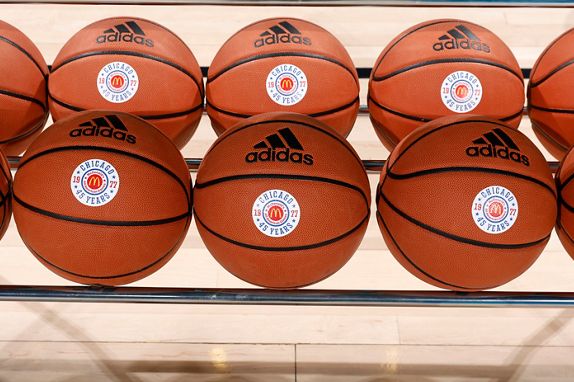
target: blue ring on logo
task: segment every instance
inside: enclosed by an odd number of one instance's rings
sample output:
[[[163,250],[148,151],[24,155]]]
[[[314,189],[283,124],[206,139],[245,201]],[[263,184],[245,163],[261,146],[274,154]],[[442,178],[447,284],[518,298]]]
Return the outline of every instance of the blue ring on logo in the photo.
[[[299,87],[299,81],[295,76],[288,72],[283,72],[278,75],[276,80],[275,81],[275,87],[280,94],[287,97],[292,95],[296,92]],[[293,81],[293,89],[287,93],[286,93],[281,90],[283,90],[280,85],[280,80],[286,76],[292,79]]]
[[[129,78],[128,74],[119,69],[115,69],[115,70],[109,73],[106,77],[106,88],[110,91],[114,93],[120,93],[124,92],[128,89],[129,85]],[[122,89],[118,90],[114,89],[113,87],[109,86],[109,78],[112,74],[113,75],[117,73],[120,73],[124,75],[126,83],[124,85]]]
[[[94,193],[90,191],[85,189],[84,184],[84,179],[86,175],[90,172],[95,171],[101,174],[105,177],[106,185],[110,184],[109,183],[109,178],[106,173],[98,169],[91,169],[87,171],[82,175],[82,176],[80,184],[83,190],[87,193],[95,196],[100,195],[104,193],[108,190],[108,187],[104,188],[101,192],[97,193]]]
[[[453,82],[451,86],[451,90],[450,94],[453,101],[457,103],[462,104],[469,102],[472,98],[475,92],[474,88],[470,82],[464,79],[459,79],[454,82]],[[470,92],[470,95],[467,100],[464,100],[460,101],[456,98],[460,98],[454,94],[453,93],[455,90],[456,86],[455,85],[459,83],[464,83],[467,85]]]
[[[289,219],[290,215],[290,211],[287,205],[282,201],[278,199],[274,199],[269,201],[263,206],[262,211],[262,216],[265,222],[271,226],[276,227],[283,226]],[[287,212],[286,211],[287,214],[283,223],[277,224],[272,223],[268,221],[264,212],[266,208],[270,203],[278,203],[282,204],[285,208]]]
[[[509,213],[510,208],[508,202],[504,199],[499,196],[495,195],[494,195],[485,200],[483,206],[487,207],[486,206],[491,199],[496,198],[504,202],[506,208],[505,209],[505,214],[499,219],[495,221],[491,220],[485,212],[483,214],[486,220],[492,223],[496,224],[501,222],[505,220]]]

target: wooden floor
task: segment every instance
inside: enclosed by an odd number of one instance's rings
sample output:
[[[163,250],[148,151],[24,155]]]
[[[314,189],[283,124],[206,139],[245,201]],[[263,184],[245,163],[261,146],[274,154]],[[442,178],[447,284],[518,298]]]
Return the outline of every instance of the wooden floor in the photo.
[[[574,381],[574,309],[398,308],[203,306],[180,305],[45,303],[0,303],[0,381],[74,381],[227,381],[234,382],[309,381],[376,382],[399,381]],[[357,66],[371,66],[382,48],[398,33],[417,22],[435,18],[463,18],[489,27],[511,46],[522,67],[530,67],[545,46],[554,38],[574,24],[573,9],[496,9],[332,7],[275,7],[18,5],[0,5],[2,19],[22,29],[40,48],[50,63],[61,46],[73,33],[92,21],[108,16],[129,15],[150,18],[171,28],[190,45],[201,65],[208,66],[219,46],[236,30],[257,19],[274,16],[295,16],[316,22],[333,32],[348,48]],[[360,289],[433,289],[406,272],[390,255],[373,219],[359,251],[340,272],[311,288]],[[216,264],[202,244],[193,226],[181,250],[163,269],[134,286],[249,287]],[[554,236],[539,260],[525,275],[499,289],[503,290],[574,291],[574,263]],[[13,224],[0,245],[0,284],[69,285],[50,273],[26,251]],[[376,138],[367,116],[360,117],[349,139],[364,159],[384,159],[388,154]],[[201,157],[215,138],[206,117],[193,140],[183,151],[187,157]],[[521,129],[531,135],[529,121],[524,119]],[[365,102],[366,81],[362,83],[362,98]],[[372,174],[370,181],[374,187],[378,177]]]

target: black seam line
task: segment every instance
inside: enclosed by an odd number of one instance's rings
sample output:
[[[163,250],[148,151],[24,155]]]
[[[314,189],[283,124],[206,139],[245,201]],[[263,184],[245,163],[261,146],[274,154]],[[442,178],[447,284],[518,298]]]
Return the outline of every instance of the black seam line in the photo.
[[[456,235],[435,228],[415,219],[402,211],[390,202],[384,193],[385,192],[381,192],[381,199],[396,213],[409,222],[416,225],[421,228],[433,233],[451,240],[479,247],[499,249],[518,249],[531,247],[542,243],[550,238],[550,233],[541,239],[526,243],[508,244],[499,244],[479,241]]]
[[[482,64],[495,67],[502,69],[511,73],[515,76],[523,83],[523,79],[521,74],[518,74],[510,68],[504,65],[493,62],[488,60],[469,58],[446,58],[444,59],[438,59],[426,61],[415,64],[409,65],[400,69],[390,73],[383,76],[373,76],[372,81],[377,82],[381,82],[388,79],[408,71],[419,68],[431,65],[439,64],[452,63],[473,63]]]
[[[24,161],[20,162],[18,169],[20,170],[27,164],[33,160],[43,156],[62,151],[73,151],[77,150],[92,151],[98,151],[109,152],[129,157],[140,160],[157,168],[173,178],[180,186],[184,192],[186,200],[190,200],[190,194],[187,190],[185,185],[181,179],[177,175],[167,168],[143,156],[129,152],[123,151],[118,149],[96,146],[67,146],[63,147],[58,147],[39,152],[31,156]]]
[[[196,210],[194,210],[195,216],[195,220],[211,234],[227,242],[238,246],[255,250],[274,252],[285,251],[294,251],[314,249],[328,245],[343,239],[360,229],[365,223],[367,223],[370,216],[370,210],[367,208],[367,214],[355,227],[334,238],[322,242],[306,245],[283,247],[273,247],[253,245],[236,241],[220,234],[211,229],[203,223],[203,221],[199,218]]]
[[[404,259],[408,261],[411,265],[421,273],[427,277],[440,283],[448,286],[466,290],[474,290],[479,288],[470,288],[446,282],[433,276],[425,271],[412,261],[410,257],[406,255],[399,245],[386,224],[383,218],[381,213],[377,210],[376,215],[377,219],[383,226],[389,237]]]
[[[305,114],[311,117],[319,117],[327,115],[336,113],[347,109],[353,106],[359,102],[359,96],[352,101],[344,105],[328,110],[309,114]],[[219,108],[219,107],[215,106],[207,101],[207,106],[213,109],[218,112],[228,115],[240,118],[248,118],[256,114],[243,114],[234,112]]]
[[[574,213],[574,207],[572,206],[566,201],[561,197],[561,204],[570,212]]]
[[[406,33],[402,36],[389,47],[382,57],[378,61],[375,66],[372,70],[373,76],[376,72],[389,52],[403,40],[412,34],[422,29],[432,26],[444,23],[450,23],[456,20],[450,19],[446,19],[423,25]]]
[[[369,95],[368,100],[372,102],[376,106],[381,109],[392,114],[399,116],[403,118],[415,121],[422,122],[429,122],[432,120],[428,118],[414,116],[402,113],[391,109],[387,107],[382,105],[376,101]]]
[[[151,220],[133,221],[124,221],[106,220],[90,219],[65,215],[42,209],[25,202],[19,198],[15,193],[12,198],[24,208],[34,212],[51,218],[78,223],[84,224],[108,226],[125,226],[130,227],[151,226],[167,224],[179,221],[190,216],[190,212],[188,212],[169,218]]]
[[[197,87],[200,93],[203,100],[204,94],[204,90],[202,84],[191,73],[181,66],[168,60],[164,59],[160,57],[138,52],[118,50],[108,50],[106,51],[95,51],[89,52],[72,57],[65,60],[58,66],[52,67],[51,72],[52,73],[66,65],[70,63],[87,57],[103,55],[118,55],[131,56],[138,57],[155,61],[168,65],[181,72],[193,80]]]
[[[429,122],[433,119],[427,118],[414,116],[402,113],[389,108],[381,104],[375,100],[369,95],[368,100],[372,102],[376,106],[385,111],[403,118],[415,121],[424,122]],[[508,121],[516,118],[522,115],[523,110],[521,109],[520,111],[509,116],[498,118],[501,121]]]
[[[359,86],[356,70],[355,68],[351,69],[339,61],[322,55],[309,53],[295,52],[278,52],[276,53],[271,53],[256,55],[238,61],[222,69],[217,73],[211,76],[208,73],[207,83],[213,82],[220,76],[228,71],[246,63],[262,59],[280,57],[303,57],[326,61],[337,65],[345,69],[353,78],[357,86]]]
[[[532,68],[531,69],[531,74],[535,73],[544,56],[550,51],[550,49],[558,43],[565,37],[570,35],[570,33],[574,28],[572,28],[565,32],[561,35],[556,38],[548,45],[546,47],[542,52]],[[530,75],[530,79],[532,79],[532,75]],[[531,84],[529,81],[529,88]]]
[[[288,174],[242,174],[240,175],[236,175],[218,178],[205,182],[200,182],[196,181],[195,188],[198,189],[203,189],[218,184],[236,180],[255,179],[282,179],[308,181],[314,181],[332,184],[348,188],[360,193],[366,203],[367,209],[369,209],[368,197],[362,189],[355,185],[334,179],[312,176]]]
[[[112,279],[130,276],[136,274],[140,273],[148,269],[153,267],[162,261],[167,257],[171,256],[176,248],[180,245],[188,229],[184,229],[182,235],[173,247],[158,259],[142,268],[134,271],[123,274],[106,276],[96,276],[84,275],[67,270],[60,267],[49,261],[45,258],[37,253],[30,245],[26,243],[27,248],[33,253],[33,255],[45,262],[51,266],[63,272],[74,276],[93,279],[97,280]]]
[[[178,117],[187,115],[192,113],[204,107],[202,102],[195,106],[190,109],[178,112],[164,114],[154,115],[145,115],[133,114],[143,119],[150,120],[165,119]],[[66,103],[54,97],[50,94],[49,96],[54,102],[63,107],[70,110],[78,112],[89,110],[89,109],[77,107]]]
[[[405,174],[398,174],[390,172],[387,172],[387,176],[392,179],[401,180],[414,178],[433,174],[449,172],[473,172],[497,174],[512,177],[523,179],[539,185],[551,192],[554,197],[556,197],[555,191],[551,186],[540,180],[529,176],[514,172],[491,168],[473,167],[465,167],[461,166],[459,167],[450,167],[429,169]]]
[[[557,146],[565,152],[566,152],[571,148],[559,142],[551,136],[543,129],[533,120],[531,118],[531,125],[533,129],[536,133],[540,134],[545,137],[549,141]]]
[[[563,226],[560,221],[561,220],[558,220],[556,226],[557,233],[560,229],[561,232],[565,234],[570,243],[574,244],[574,239],[570,234]]]
[[[35,125],[21,134],[10,138],[5,140],[0,140],[0,144],[6,144],[20,140],[32,135],[42,129],[45,125],[48,117],[48,113],[45,113],[44,118]]]
[[[448,127],[471,122],[475,122],[496,125],[494,126],[502,127],[505,129],[513,129],[503,124],[496,121],[485,120],[481,119],[467,119],[465,120],[452,122],[447,124],[445,124],[425,133],[417,138],[406,147],[403,150],[391,164],[387,161],[387,169],[392,169],[399,159],[403,156],[415,145],[421,140],[430,135],[440,131]]]
[[[41,107],[43,111],[47,111],[47,107],[41,100],[21,94],[1,89],[0,90],[0,94],[19,99],[31,102]]]
[[[3,41],[11,45],[20,51],[27,57],[31,60],[33,64],[37,67],[41,74],[43,78],[47,78],[47,74],[42,67],[41,64],[34,59],[33,56],[22,47],[15,42],[11,40],[4,36],[0,36],[0,41]]]
[[[534,109],[542,111],[549,112],[565,114],[574,114],[574,109],[563,109],[551,108],[547,108],[531,104],[529,104],[528,107]]]
[[[560,194],[561,194],[563,189],[568,186],[568,185],[574,178],[574,173],[572,174],[564,180],[564,182],[557,184],[558,192]],[[560,177],[560,173],[561,169],[560,167],[555,176],[556,180],[558,181]]]
[[[574,64],[574,59],[570,59],[556,67],[539,80],[534,82],[531,81],[529,84],[529,87],[532,88],[539,86],[541,84],[552,77],[553,75],[566,68]]]
[[[281,124],[288,123],[305,126],[306,127],[315,130],[328,136],[339,142],[353,155],[360,165],[360,166],[364,168],[364,166],[360,157],[348,142],[343,138],[340,135],[338,136],[311,124],[294,120],[284,119],[262,121],[251,123],[228,131],[227,135],[222,135],[219,139],[215,141],[204,156],[205,157],[209,153],[222,142],[226,139],[235,134],[249,127],[264,124]]]

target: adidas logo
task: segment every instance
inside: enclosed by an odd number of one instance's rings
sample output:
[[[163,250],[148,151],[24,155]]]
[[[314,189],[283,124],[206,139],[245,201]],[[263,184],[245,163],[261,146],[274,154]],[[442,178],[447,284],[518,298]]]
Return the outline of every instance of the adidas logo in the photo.
[[[136,144],[136,138],[134,135],[128,134],[128,130],[118,116],[114,115],[107,115],[104,117],[98,117],[92,120],[80,124],[78,128],[74,129],[69,133],[70,137],[90,136],[97,137],[101,137],[119,140],[132,144]]]
[[[286,21],[283,21],[271,27],[266,31],[260,34],[260,38],[256,39],[253,45],[257,48],[267,45],[282,43],[292,43],[306,45],[311,45],[311,39],[307,37],[303,37],[300,31],[290,23]]]
[[[111,42],[130,42],[151,47],[155,46],[153,40],[146,38],[144,32],[138,24],[134,21],[128,21],[122,24],[116,25],[112,28],[103,31],[102,35],[101,35],[96,38],[96,42],[99,44]]]
[[[445,34],[438,38],[439,42],[435,43],[432,48],[436,51],[459,49],[471,49],[488,53],[490,53],[490,48],[488,44],[484,43],[467,27],[461,24],[450,30]]]
[[[293,133],[289,128],[282,128],[276,133],[268,136],[262,141],[253,146],[257,151],[248,152],[244,160],[248,163],[263,162],[291,162],[309,165],[313,165],[313,156],[310,154],[303,154],[303,147]]]
[[[497,128],[472,141],[475,146],[471,146],[466,149],[466,154],[471,157],[489,157],[509,160],[529,166],[529,158],[525,155],[521,154],[520,150],[510,137],[501,129]]]

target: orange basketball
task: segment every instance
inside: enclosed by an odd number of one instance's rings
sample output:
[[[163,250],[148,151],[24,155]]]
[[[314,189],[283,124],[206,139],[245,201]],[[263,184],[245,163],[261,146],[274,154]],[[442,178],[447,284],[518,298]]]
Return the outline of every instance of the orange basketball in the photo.
[[[533,130],[540,141],[551,154],[558,159],[562,159],[566,153],[574,144],[574,130],[572,126],[574,122],[574,101],[572,101],[572,89],[571,85],[574,78],[574,69],[572,65],[574,58],[574,29],[570,29],[552,42],[540,56],[532,69],[527,91],[528,99],[528,113],[531,120]]]
[[[32,140],[40,134],[46,122],[48,115],[46,80],[48,73],[48,68],[40,52],[31,40],[16,28],[0,20],[0,96],[2,104],[0,111],[0,149],[7,155],[19,155],[25,150]]]
[[[330,33],[316,24],[295,18],[273,18],[256,22],[245,27],[228,39],[216,55],[209,69],[206,89],[208,114],[213,128],[218,135],[239,121],[257,114],[274,111],[283,111],[301,113],[314,117],[333,128],[346,137],[353,127],[359,106],[359,81],[353,62],[343,45]]]
[[[54,60],[49,82],[50,110],[55,121],[76,112],[91,109],[107,109],[132,113],[152,123],[171,139],[180,149],[188,142],[198,126],[203,110],[203,86],[201,70],[193,54],[182,40],[166,28],[151,21],[130,17],[115,17],[101,20],[87,26],[74,35],[65,45]]]
[[[460,20],[442,19],[429,21],[416,25],[403,32],[388,44],[375,63],[369,83],[368,106],[372,123],[379,138],[388,149],[392,150],[397,143],[418,126],[442,116],[468,113],[485,115],[504,121],[513,127],[519,127],[524,103],[524,88],[522,72],[513,54],[503,41],[490,31],[476,24]]]
[[[564,157],[557,172],[555,177],[558,191],[559,210],[558,219],[556,226],[556,230],[559,238],[563,246],[573,259],[574,257],[574,189],[572,180],[574,179],[574,154],[571,148]]]
[[[9,163],[4,155],[0,150],[0,222],[0,238],[3,237],[10,223],[12,211],[12,198],[11,193],[12,181],[12,177]]]
[[[52,125],[34,141],[22,159],[15,177],[13,190],[15,219],[19,233],[27,247],[44,265],[57,274],[75,282],[87,284],[120,285],[138,280],[158,270],[174,255],[185,237],[191,218],[191,180],[187,166],[176,146],[158,130],[140,118],[124,113],[109,111],[90,111],[75,114]]]
[[[406,137],[392,152],[382,172],[377,191],[378,223],[390,251],[407,270],[422,280],[442,288],[464,291],[482,290],[497,287],[522,274],[538,257],[547,243],[556,219],[556,192],[552,175],[542,154],[526,136],[514,129],[494,119],[476,116],[447,116],[424,125]]]
[[[291,113],[274,112],[249,118],[224,133],[209,149],[198,171],[194,195],[195,217],[199,232],[207,248],[219,263],[236,276],[250,283],[271,288],[293,288],[315,283],[334,273],[345,264],[357,249],[365,232],[370,214],[370,192],[368,179],[360,158],[345,139],[323,124],[307,116]]]

